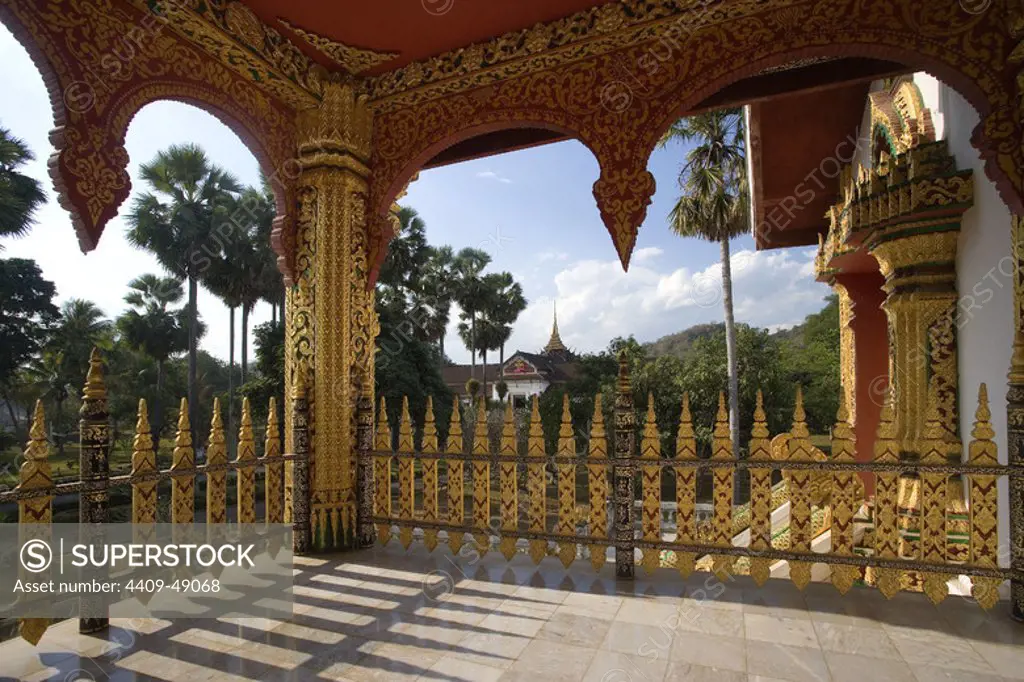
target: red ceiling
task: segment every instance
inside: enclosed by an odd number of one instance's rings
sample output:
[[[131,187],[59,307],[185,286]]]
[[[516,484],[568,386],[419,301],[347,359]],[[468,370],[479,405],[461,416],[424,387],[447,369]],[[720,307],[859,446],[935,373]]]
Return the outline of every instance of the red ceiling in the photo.
[[[543,22],[549,22],[614,0],[290,0],[244,0],[266,23],[279,27],[275,19],[282,18],[297,26],[351,46],[400,53],[400,57],[374,71],[385,71],[415,61]]]

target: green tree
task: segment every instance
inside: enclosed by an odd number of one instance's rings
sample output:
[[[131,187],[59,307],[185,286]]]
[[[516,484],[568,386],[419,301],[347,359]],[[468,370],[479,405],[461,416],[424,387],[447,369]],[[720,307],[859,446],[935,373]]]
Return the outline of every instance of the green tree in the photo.
[[[78,385],[84,382],[89,365],[90,356],[93,348],[109,349],[112,342],[111,334],[114,328],[112,322],[106,318],[104,312],[92,302],[83,299],[71,298],[64,302],[60,309],[59,319],[54,327],[46,344],[47,350],[62,355],[61,365],[66,373],[66,380],[74,385]]]
[[[124,300],[130,307],[115,322],[124,342],[131,348],[143,354],[155,363],[155,392],[150,409],[153,432],[159,436],[166,424],[163,411],[165,365],[172,356],[188,351],[188,328],[187,311],[168,309],[173,305],[180,303],[184,296],[184,291],[179,281],[171,277],[162,277],[152,274],[145,274],[129,282],[129,291]]]
[[[42,277],[41,271],[35,261],[23,259],[0,259],[0,391],[12,424],[19,437],[24,434],[14,406],[17,402],[16,395],[20,387],[18,382],[19,370],[38,354],[59,316],[59,311],[53,302],[56,292],[54,284]]]
[[[412,208],[405,208],[399,213],[400,231],[391,243],[377,283],[376,310],[381,324],[376,344],[375,379],[375,395],[387,398],[390,417],[397,423],[402,397],[407,395],[414,419],[421,424],[427,395],[433,396],[439,431],[445,433],[451,409],[451,394],[440,377],[441,355],[437,344],[436,318],[450,310],[450,302],[445,310],[439,298],[431,298],[428,270],[434,251],[426,241],[424,223]],[[446,284],[452,289],[452,281]]]
[[[34,223],[37,209],[45,203],[46,196],[39,181],[22,173],[17,170],[34,159],[34,155],[24,142],[12,136],[8,129],[0,128],[0,236],[24,236]]]
[[[68,371],[64,363],[65,356],[60,350],[45,350],[29,364],[26,370],[26,382],[39,399],[44,401],[48,408],[50,439],[56,447],[59,455],[63,457],[65,442],[72,436],[71,423],[67,415],[65,406],[69,398],[73,398],[81,386],[71,383]],[[84,374],[82,378],[84,384]]]
[[[476,331],[476,325],[479,314],[488,306],[488,292],[481,273],[491,261],[490,255],[480,249],[464,248],[456,255],[454,288],[456,301],[460,307],[467,331],[464,335],[460,324],[460,336],[471,354],[471,377],[476,378],[476,355],[479,351],[479,343]]]
[[[141,166],[140,175],[151,191],[140,194],[134,200],[127,219],[129,227],[126,237],[133,246],[150,251],[171,275],[188,283],[189,346],[188,351],[188,395],[190,405],[194,408],[199,399],[198,374],[198,315],[197,302],[199,281],[220,249],[223,235],[229,238],[233,229],[227,214],[241,189],[233,175],[211,163],[203,151],[196,145],[176,145],[158,153],[155,159]],[[197,431],[196,419],[192,419],[194,442]]]
[[[840,332],[838,298],[833,295],[826,298],[827,304],[820,312],[809,315],[805,320],[800,338],[786,345],[784,349],[783,363],[787,370],[790,382],[803,388],[808,424],[812,431],[818,433],[828,433],[834,423],[841,389],[840,370]]]
[[[256,373],[239,389],[242,395],[249,398],[253,409],[253,418],[261,423],[265,420],[267,406],[272,396],[277,400],[279,423],[283,425],[283,411],[285,404],[283,398],[285,394],[284,375],[285,331],[283,321],[271,321],[256,326],[253,331],[256,361],[255,365]]]
[[[670,230],[683,237],[696,237],[719,243],[721,252],[722,287],[726,329],[726,346],[729,373],[728,395],[731,429],[734,442],[740,442],[740,425],[736,330],[734,320],[729,240],[748,231],[749,204],[746,191],[743,117],[741,109],[727,109],[697,115],[676,121],[660,140],[661,147],[675,141],[692,145],[687,152],[678,179],[682,193],[669,215]]]

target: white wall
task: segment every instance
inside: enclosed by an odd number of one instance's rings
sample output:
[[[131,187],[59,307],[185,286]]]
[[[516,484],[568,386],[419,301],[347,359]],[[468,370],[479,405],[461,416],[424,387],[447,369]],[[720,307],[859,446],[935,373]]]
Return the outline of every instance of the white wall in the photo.
[[[538,395],[544,392],[548,388],[549,384],[546,380],[540,379],[531,379],[527,380],[517,379],[512,376],[506,375],[504,379],[508,386],[508,394],[511,396],[523,396],[528,397],[536,394]],[[492,388],[492,397],[495,401],[499,399],[495,388]]]
[[[960,396],[960,423],[965,455],[970,441],[979,385],[984,381],[987,385],[1000,462],[1005,463],[1007,458],[1006,401],[1006,379],[1010,361],[1014,320],[1013,263],[1011,255],[1011,217],[1008,209],[987,177],[977,151],[971,144],[970,137],[979,120],[978,114],[960,94],[928,74],[918,73],[914,77],[927,106],[931,109],[937,137],[946,139],[959,168],[971,168],[974,172],[974,206],[964,214],[957,256],[957,283],[960,298],[958,348]],[[999,487],[1001,562],[1008,561],[1008,500],[1007,481],[1002,479]]]

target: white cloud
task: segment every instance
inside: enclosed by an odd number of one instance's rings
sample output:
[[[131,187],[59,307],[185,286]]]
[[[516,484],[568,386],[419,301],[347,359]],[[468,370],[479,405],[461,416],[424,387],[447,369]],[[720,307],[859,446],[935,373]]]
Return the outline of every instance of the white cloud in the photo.
[[[536,259],[540,262],[553,261],[565,261],[569,259],[569,254],[565,252],[551,251],[546,251],[537,255]]]
[[[721,264],[715,263],[700,270],[684,268],[662,270],[651,265],[651,251],[642,264],[635,261],[627,274],[616,260],[586,260],[570,264],[554,275],[555,297],[549,295],[533,298],[517,322],[506,351],[506,357],[516,349],[533,352],[540,351],[550,336],[553,304],[557,301],[560,334],[566,344],[578,352],[595,352],[604,349],[613,337],[634,335],[642,342],[652,341],[664,335],[675,333],[695,324],[722,321]],[[745,250],[732,254],[734,309],[737,321],[774,330],[786,328],[801,322],[805,316],[822,308],[830,289],[813,279],[814,249],[789,249],[757,252]],[[454,334],[449,334],[446,350],[456,362],[468,362],[468,353]]]
[[[476,172],[476,177],[484,179],[494,180],[506,184],[512,184],[512,180],[496,172],[489,170]]]
[[[643,247],[645,248],[636,249],[633,254],[631,260],[632,263],[643,263],[652,260],[656,258],[664,253],[663,249],[656,247]]]

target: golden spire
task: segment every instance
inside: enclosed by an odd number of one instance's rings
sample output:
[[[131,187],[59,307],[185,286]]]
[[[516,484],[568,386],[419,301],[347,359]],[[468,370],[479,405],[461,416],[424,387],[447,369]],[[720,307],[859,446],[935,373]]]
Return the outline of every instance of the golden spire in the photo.
[[[89,366],[83,393],[83,398],[88,399],[105,399],[107,396],[103,373],[103,363],[98,349],[93,347],[90,354],[89,362]]]
[[[244,397],[242,403],[242,409],[236,456],[236,461],[243,462],[251,461],[256,459],[255,452],[255,447],[250,402],[248,397]]]
[[[713,430],[712,455],[712,459],[728,459],[732,457],[733,446],[730,433],[728,412],[726,408],[726,403],[724,391],[720,391],[718,399],[718,406]]]
[[[407,396],[403,396],[402,403],[402,408],[399,429],[399,438],[398,451],[405,453],[412,454],[414,449],[413,434],[408,398]]]
[[[554,310],[552,334],[547,344],[544,348],[545,352],[548,353],[567,350],[560,338],[557,319],[557,305],[555,304]]]
[[[153,444],[148,416],[148,407],[145,399],[139,399],[137,423],[133,441],[132,464],[131,472],[133,475],[147,471],[155,470],[155,455],[153,451]]]
[[[696,445],[688,392],[684,392],[682,402],[680,420],[677,433],[676,450],[676,458],[689,460],[696,459]]]
[[[528,437],[528,441],[527,456],[545,456],[545,451],[544,434],[539,409],[538,397],[535,393],[532,397],[531,416]]]
[[[446,444],[446,454],[461,454],[463,450],[463,436],[458,395],[453,399],[453,409],[451,414],[448,434]]]
[[[565,393],[563,396],[562,411],[557,450],[558,455],[571,457],[574,456],[576,451],[574,433],[571,418],[569,394]]]
[[[422,438],[421,451],[425,453],[434,453],[438,452],[438,439],[432,403],[432,397],[428,394],[427,399]]]
[[[653,393],[649,392],[647,407],[640,451],[641,458],[646,459],[660,459],[660,436],[658,429],[654,407]]]
[[[607,447],[606,432],[602,404],[602,394],[598,393],[595,397],[593,421],[592,422],[588,447],[588,456],[595,459],[607,459]]]
[[[271,456],[277,456],[280,452],[280,446],[279,423],[277,414],[276,399],[272,395],[269,399],[264,451],[264,457]]]
[[[227,461],[226,452],[226,442],[221,414],[221,406],[219,398],[214,398],[213,408],[213,412],[211,420],[211,428],[209,436],[206,456],[207,462],[211,464],[221,464]],[[140,425],[142,415],[140,406]]]
[[[380,450],[391,450],[391,434],[388,420],[385,397],[381,395],[375,438],[375,449]]]

